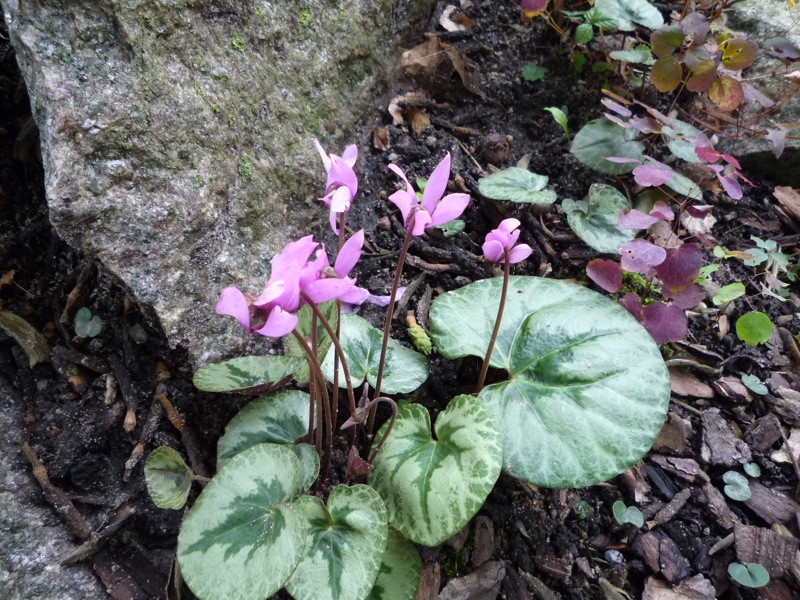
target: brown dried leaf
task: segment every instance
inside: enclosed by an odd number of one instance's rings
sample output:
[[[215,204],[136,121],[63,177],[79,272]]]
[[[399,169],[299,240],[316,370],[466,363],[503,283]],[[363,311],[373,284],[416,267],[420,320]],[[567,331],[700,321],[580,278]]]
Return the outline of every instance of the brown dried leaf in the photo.
[[[800,193],[796,190],[788,186],[776,186],[773,192],[773,194],[784,209],[795,219],[800,221]]]
[[[432,124],[423,110],[416,108],[408,111],[408,118],[412,131],[414,135],[418,135]]]
[[[37,364],[41,362],[46,362],[50,360],[50,349],[47,341],[42,334],[21,317],[13,313],[6,311],[0,311],[0,328],[4,329],[22,348],[28,357],[31,369]]]
[[[677,395],[682,396],[688,396],[700,398],[713,398],[715,394],[713,389],[708,385],[699,380],[696,376],[691,373],[670,367],[669,372],[672,392]]]
[[[404,123],[404,114],[410,107],[426,105],[431,102],[429,96],[420,92],[409,92],[395,97],[390,100],[388,107],[388,113],[392,116],[394,125],[400,125]]]
[[[716,596],[716,592],[714,586],[703,575],[700,574],[684,580],[679,584],[673,588],[667,581],[659,580],[652,577],[648,578],[642,594],[642,600],[713,600]]]
[[[0,289],[5,285],[10,285],[14,279],[15,273],[13,269],[9,271],[0,275]]]
[[[373,146],[376,150],[383,151],[388,150],[391,146],[389,133],[387,129],[383,128],[375,128],[373,131]]]

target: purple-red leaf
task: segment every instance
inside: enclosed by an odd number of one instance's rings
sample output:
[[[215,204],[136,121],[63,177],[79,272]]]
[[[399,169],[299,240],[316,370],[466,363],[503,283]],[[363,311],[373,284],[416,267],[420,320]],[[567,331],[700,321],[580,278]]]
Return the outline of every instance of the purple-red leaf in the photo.
[[[626,293],[620,301],[620,304],[635,318],[641,323],[643,319],[642,305],[639,297],[633,293]]]
[[[672,300],[673,304],[679,308],[687,310],[695,307],[705,298],[705,294],[702,288],[697,283],[693,283],[679,292],[673,292],[665,288],[663,291],[664,296]]]
[[[654,165],[641,165],[632,170],[636,183],[645,187],[655,186],[656,187],[662,185],[673,178],[674,173],[668,166],[658,163]]]
[[[779,159],[784,150],[786,135],[786,131],[780,127],[776,127],[776,128],[768,130],[766,137],[772,143],[774,155],[776,159]]]
[[[601,104],[610,110],[624,117],[631,117],[632,113],[629,109],[617,103],[610,99],[605,98],[601,100]]]
[[[610,293],[614,293],[622,289],[622,273],[619,265],[615,262],[609,259],[593,259],[587,265],[586,271],[589,278],[597,285],[604,290]]]
[[[678,248],[670,248],[666,250],[666,257],[663,262],[656,266],[656,272],[661,280],[665,289],[673,293],[679,292],[691,285],[702,267],[702,252],[699,246],[693,243],[687,243]]]
[[[686,83],[686,88],[693,92],[706,92],[718,78],[717,65],[713,59],[708,59],[700,62],[691,69],[689,78]]]
[[[621,262],[622,268],[630,272],[635,272],[650,275],[655,273],[654,267],[662,263],[666,257],[666,252],[663,248],[659,247],[644,239],[635,239],[626,243],[620,248]]]
[[[658,217],[648,215],[638,210],[634,209],[627,212],[622,212],[619,217],[618,226],[622,229],[631,229],[642,230],[647,229],[652,225],[659,221]]]
[[[654,205],[650,212],[650,215],[668,221],[672,221],[675,217],[674,213],[670,207],[662,201],[657,201]]]
[[[734,199],[741,199],[743,195],[742,189],[739,183],[732,177],[725,175],[718,174],[718,178],[722,186],[730,197]]]
[[[668,341],[677,341],[683,338],[688,328],[688,320],[683,310],[673,305],[667,305],[661,302],[655,302],[644,307],[643,312],[643,324],[657,344],[662,344]]]
[[[688,206],[686,210],[690,216],[699,219],[703,219],[711,212],[712,206],[710,205],[691,205],[693,206]]]

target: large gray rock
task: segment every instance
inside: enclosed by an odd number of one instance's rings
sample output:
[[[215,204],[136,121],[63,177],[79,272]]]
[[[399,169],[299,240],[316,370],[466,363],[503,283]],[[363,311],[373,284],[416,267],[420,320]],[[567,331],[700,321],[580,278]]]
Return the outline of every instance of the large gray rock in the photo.
[[[795,138],[787,137],[784,153],[778,161],[774,156],[772,144],[763,136],[744,142],[734,141],[723,149],[733,153],[742,163],[746,169],[759,172],[778,184],[800,187],[800,141],[797,137],[800,133],[800,82],[786,80],[782,75],[787,72],[781,62],[764,54],[764,42],[781,35],[800,47],[800,31],[790,25],[798,19],[798,9],[792,9],[787,2],[772,0],[745,0],[734,4],[732,10],[726,11],[729,27],[737,31],[741,31],[758,43],[761,48],[757,62],[745,72],[747,78],[770,98],[778,100],[777,107],[758,123],[756,129],[765,130],[774,127],[775,122],[789,125],[787,135]],[[742,122],[747,123],[756,114],[756,110],[748,109]],[[797,63],[789,71],[800,68]]]
[[[305,234],[310,219],[325,216],[324,205],[312,199],[321,193],[325,178],[311,139],[349,141],[344,137],[379,90],[398,32],[427,14],[431,0],[189,0],[1,0],[40,131],[50,217],[61,237],[97,258],[124,281],[138,301],[152,306],[172,345],[185,345],[196,364],[236,350],[246,338],[231,320],[217,317],[213,311],[220,289],[231,284],[258,293],[269,270],[269,260],[291,236]]]

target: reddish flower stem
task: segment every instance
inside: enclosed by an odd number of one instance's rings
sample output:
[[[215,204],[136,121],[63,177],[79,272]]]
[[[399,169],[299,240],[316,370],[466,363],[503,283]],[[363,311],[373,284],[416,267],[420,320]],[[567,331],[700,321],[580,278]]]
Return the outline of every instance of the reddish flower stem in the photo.
[[[326,383],[321,370],[320,364],[316,356],[309,346],[308,342],[295,329],[292,333],[305,351],[308,359],[310,371],[322,393],[322,406],[318,408],[316,445],[318,453],[322,460],[321,471],[323,476],[326,475],[330,467],[332,450],[333,432],[333,425],[330,412],[330,403]],[[327,451],[323,455],[322,448],[322,433],[323,429],[322,416],[323,411],[324,411],[327,428]]]
[[[374,399],[371,403],[370,409],[377,407],[377,403],[382,402],[390,404],[392,411],[392,416],[389,422],[386,432],[370,455],[367,462],[371,464],[373,463],[378,453],[388,438],[396,421],[397,413],[397,405],[395,401],[385,396],[381,396]]]
[[[508,249],[504,247],[504,273],[502,290],[496,320],[481,370],[475,393],[478,394],[482,390],[489,366],[490,360],[500,328],[507,296],[507,292],[510,275],[510,259]]]

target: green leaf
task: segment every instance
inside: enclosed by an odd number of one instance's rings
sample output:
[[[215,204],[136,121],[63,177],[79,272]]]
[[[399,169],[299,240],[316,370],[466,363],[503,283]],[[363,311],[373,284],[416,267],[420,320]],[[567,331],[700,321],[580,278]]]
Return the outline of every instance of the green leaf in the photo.
[[[560,109],[556,107],[545,107],[543,110],[550,112],[556,122],[561,126],[565,133],[568,143],[570,139],[568,125],[568,119],[565,113]]]
[[[681,83],[683,72],[681,63],[674,57],[670,55],[668,56],[663,56],[656,61],[651,70],[651,81],[659,92],[669,92],[675,90]]]
[[[713,296],[712,301],[717,306],[730,302],[744,295],[746,290],[744,284],[736,282],[719,288],[717,294]]]
[[[636,506],[627,507],[623,502],[618,500],[613,503],[612,507],[612,511],[615,519],[620,525],[631,524],[638,528],[642,527],[644,523],[644,519],[640,510]]]
[[[755,478],[760,477],[761,473],[761,469],[759,465],[753,462],[748,462],[743,467],[744,471],[750,476]]]
[[[97,336],[102,331],[103,323],[102,319],[98,316],[92,316],[90,309],[83,307],[76,312],[74,319],[74,323],[76,335],[86,338]]]
[[[741,501],[745,501],[750,498],[752,494],[749,485],[747,478],[743,475],[735,471],[727,471],[722,478],[726,484],[724,487],[724,492],[730,499]]]
[[[0,326],[20,345],[27,356],[29,361],[29,365],[32,369],[37,363],[50,361],[50,350],[47,341],[42,334],[33,327],[23,318],[13,313],[6,311],[0,311]]]
[[[365,319],[353,314],[342,314],[340,340],[346,357],[354,387],[359,385],[366,379],[374,388],[378,371],[383,333],[370,325]],[[381,390],[388,394],[403,394],[412,392],[425,382],[429,373],[428,360],[422,355],[390,339],[386,356]],[[331,348],[322,365],[322,371],[330,382],[333,378],[333,365],[334,349]],[[343,370],[340,364],[339,383],[340,387],[346,387]]]
[[[737,335],[740,340],[751,346],[765,343],[770,337],[772,330],[772,324],[768,316],[762,312],[754,311],[745,314],[738,319],[735,326]]]
[[[768,392],[768,388],[764,384],[759,378],[755,376],[750,374],[746,374],[741,377],[742,383],[749,389],[753,392],[759,395],[766,395]]]
[[[554,202],[556,198],[555,192],[543,189],[548,181],[548,177],[531,172],[526,169],[511,167],[480,179],[478,183],[480,193],[489,199],[511,201],[521,203],[546,204]]]
[[[439,545],[463,528],[480,508],[497,480],[502,464],[501,435],[491,415],[476,397],[461,395],[452,399],[447,408],[438,415],[435,426],[436,439],[431,436],[429,411],[423,406],[402,401],[398,403],[398,415],[389,438],[378,454],[369,475],[369,483],[384,499],[389,515],[389,522],[411,541],[430,546]],[[388,422],[374,438],[381,440],[387,428]]]
[[[185,505],[194,478],[194,474],[177,451],[169,447],[161,446],[152,451],[144,463],[144,474],[149,494],[157,507],[168,509],[180,509]]]
[[[436,228],[441,230],[445,238],[453,237],[463,232],[465,228],[465,221],[461,220],[453,220],[448,222],[436,227]]]
[[[572,63],[574,72],[579,74],[583,72],[586,64],[588,60],[587,56],[581,53],[576,53],[572,55]]]
[[[133,341],[138,344],[142,344],[146,343],[148,339],[148,335],[146,331],[143,326],[139,323],[134,323],[128,330],[128,334]]]
[[[597,62],[592,65],[592,72],[596,74],[600,74],[613,71],[615,66],[610,63],[604,61],[602,62]]]
[[[683,44],[684,38],[683,28],[679,25],[669,25],[661,28],[651,34],[650,40],[653,53],[658,57],[662,57],[669,56]]]
[[[621,51],[614,51],[609,54],[610,58],[614,60],[619,60],[624,62],[639,63],[647,65],[651,65],[655,63],[655,59],[653,56],[649,47],[643,44],[636,46],[633,50]]]
[[[627,129],[619,126],[604,117],[587,123],[574,137],[570,151],[580,162],[600,173],[612,175],[618,175],[632,172],[637,165],[633,163],[616,163],[606,160],[607,157],[614,157],[631,158],[639,161],[643,161],[644,146],[636,140],[639,132],[632,128]]]
[[[303,361],[295,357],[276,355],[248,356],[235,358],[227,361],[206,365],[200,368],[194,373],[193,382],[198,389],[209,392],[232,392],[245,390],[279,382],[296,371]]]
[[[523,66],[521,76],[523,80],[531,82],[539,81],[544,78],[548,71],[549,70],[534,63],[528,63]]]
[[[673,171],[673,175],[671,179],[664,184],[682,197],[687,197],[696,200],[702,200],[702,192],[700,186],[680,173]]]
[[[292,390],[273,393],[261,397],[247,404],[231,419],[217,445],[217,458],[218,468],[223,466],[238,453],[258,444],[269,443],[293,446],[295,441],[306,436],[308,432],[310,403],[309,395],[301,391]]]
[[[294,378],[298,383],[305,384],[309,383],[309,370],[305,351],[293,335],[284,338],[284,346],[286,355],[302,358],[302,363],[294,374]],[[304,339],[311,339],[312,333],[313,312],[309,306],[304,305],[296,313],[299,319],[296,330]],[[318,306],[330,325],[335,332],[337,324],[339,313],[336,301],[327,301]],[[322,357],[326,355],[331,345],[331,341],[324,326],[318,321],[317,326],[317,341],[318,349],[317,356]]]
[[[664,23],[660,12],[646,0],[596,0],[594,8],[616,22],[616,28],[622,31],[632,31],[636,28],[637,24],[653,30],[659,29]]]
[[[769,582],[770,578],[767,569],[757,563],[749,563],[746,565],[738,562],[734,562],[728,565],[728,573],[732,579],[741,585],[751,588],[758,588],[766,586]]]
[[[589,23],[582,23],[576,27],[575,34],[575,42],[578,44],[587,44],[592,40],[593,36],[593,26]]]
[[[301,513],[289,501],[301,494],[298,461],[293,451],[284,445],[259,444],[233,457],[217,474],[202,492],[184,520],[178,539],[178,560],[184,580],[199,598],[223,598],[227,600],[263,600],[283,587],[298,565],[304,548],[305,526]]]
[[[418,552],[413,544],[406,539],[394,527],[388,527],[389,533],[378,576],[369,595],[366,600],[413,600],[421,577],[422,563]]]
[[[584,287],[559,281],[530,277],[512,277],[502,323],[491,359],[491,366],[507,371],[511,379],[485,387],[479,397],[496,418],[504,437],[504,470],[515,477],[546,487],[582,487],[613,477],[637,462],[648,451],[663,425],[670,396],[669,376],[658,348],[644,328],[622,306]],[[448,358],[485,355],[497,312],[502,283],[501,277],[479,281],[438,297],[431,306],[430,319],[432,337],[441,354]]]
[[[336,600],[343,599],[362,600],[367,597],[378,574],[388,535],[387,512],[383,502],[375,490],[365,485],[355,485],[351,487],[339,484],[328,497],[328,507],[316,497],[306,496],[297,501],[295,505],[302,514],[306,523],[305,549],[300,563],[286,585],[286,590],[297,600]]]
[[[562,207],[567,215],[568,222],[573,231],[588,245],[599,252],[615,254],[619,253],[619,248],[636,236],[636,230],[621,229],[618,225],[619,215],[622,210],[630,210],[630,203],[621,193],[611,186],[603,184],[591,184],[587,201],[577,201],[569,199],[562,200]]]
[[[616,27],[616,21],[610,18],[601,12],[600,13],[595,6],[584,12],[583,18],[586,22],[607,32],[613,31]]]
[[[672,118],[675,128],[664,125],[662,127],[661,134],[667,140],[670,151],[678,157],[688,162],[697,163],[702,162],[695,152],[696,142],[687,140],[695,140],[701,131],[688,123]]]

